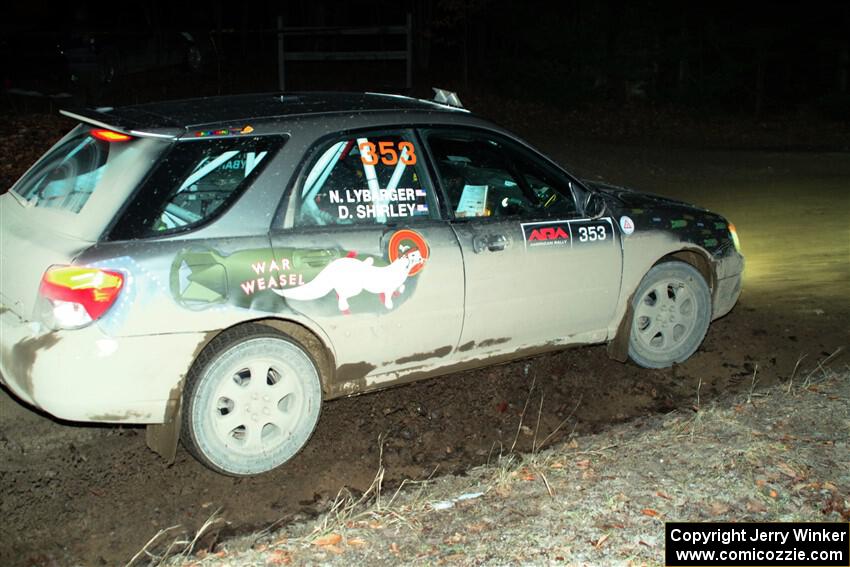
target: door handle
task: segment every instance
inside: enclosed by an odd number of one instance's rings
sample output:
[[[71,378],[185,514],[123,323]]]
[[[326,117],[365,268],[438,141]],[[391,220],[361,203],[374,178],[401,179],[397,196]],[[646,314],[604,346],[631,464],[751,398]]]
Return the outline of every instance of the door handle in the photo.
[[[480,253],[486,250],[493,252],[502,251],[507,247],[509,240],[504,234],[492,234],[490,235],[477,235],[473,237],[473,251],[476,253]]]
[[[296,251],[293,255],[293,263],[294,267],[300,267],[304,265],[314,268],[324,267],[337,257],[337,253],[331,250],[314,250],[310,251]]]

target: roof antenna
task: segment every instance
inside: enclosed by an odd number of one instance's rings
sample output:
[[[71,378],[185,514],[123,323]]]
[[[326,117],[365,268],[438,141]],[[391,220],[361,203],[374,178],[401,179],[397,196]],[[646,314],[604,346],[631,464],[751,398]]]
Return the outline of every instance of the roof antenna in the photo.
[[[433,90],[435,94],[433,101],[437,103],[458,108],[464,108],[458,96],[455,92],[434,87]]]

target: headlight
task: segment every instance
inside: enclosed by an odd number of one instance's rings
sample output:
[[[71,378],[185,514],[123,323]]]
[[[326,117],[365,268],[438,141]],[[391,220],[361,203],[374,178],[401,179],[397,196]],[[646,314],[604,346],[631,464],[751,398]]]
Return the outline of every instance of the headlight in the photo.
[[[728,229],[737,252],[741,253],[741,248],[739,238],[735,227],[732,223],[728,223]]]

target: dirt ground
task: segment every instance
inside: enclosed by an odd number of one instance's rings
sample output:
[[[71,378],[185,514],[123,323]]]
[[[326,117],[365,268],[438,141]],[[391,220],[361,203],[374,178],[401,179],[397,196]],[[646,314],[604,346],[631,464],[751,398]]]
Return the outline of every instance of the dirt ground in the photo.
[[[215,514],[191,546],[166,560],[140,553],[134,563],[201,567],[291,565],[390,565],[407,564],[446,565],[660,565],[664,563],[664,521],[744,522],[789,521],[834,522],[850,521],[850,366],[838,371],[816,369],[796,376],[796,381],[732,395],[705,404],[695,398],[693,406],[613,425],[596,434],[578,434],[545,450],[492,458],[489,464],[473,468],[460,475],[447,475],[389,490],[381,484],[380,467],[370,491],[362,495],[342,492],[326,512],[318,518],[219,542],[216,532],[225,522]],[[517,434],[534,437],[535,432],[520,429]],[[534,412],[525,417],[534,426]],[[174,541],[166,532],[160,539]]]
[[[528,399],[536,422],[527,426],[548,433],[567,421],[546,445],[566,441],[570,433],[584,436],[641,427],[649,415],[686,414],[699,392],[700,405],[728,405],[754,390],[783,383],[850,343],[850,153],[825,153],[706,150],[568,142],[546,130],[521,132],[556,158],[583,173],[696,202],[724,214],[737,225],[748,264],[744,295],[733,313],[713,324],[702,347],[691,360],[670,370],[650,371],[608,360],[604,347],[587,347],[326,404],[317,432],[303,452],[283,468],[258,478],[230,479],[206,470],[181,449],[171,468],[145,447],[143,428],[95,427],[56,422],[19,404],[4,391],[0,400],[0,565],[86,564],[126,563],[159,530],[179,524],[169,535],[193,534],[216,509],[227,524],[215,533],[218,538],[253,533],[274,524],[309,519],[326,509],[343,486],[356,494],[367,491],[374,479],[381,446],[386,488],[404,481],[467,471],[511,449]],[[532,451],[535,437],[522,432],[515,448],[519,453]],[[830,360],[835,365],[847,364],[846,349]],[[603,460],[617,461],[618,451],[602,452]],[[685,508],[679,519],[699,519]]]

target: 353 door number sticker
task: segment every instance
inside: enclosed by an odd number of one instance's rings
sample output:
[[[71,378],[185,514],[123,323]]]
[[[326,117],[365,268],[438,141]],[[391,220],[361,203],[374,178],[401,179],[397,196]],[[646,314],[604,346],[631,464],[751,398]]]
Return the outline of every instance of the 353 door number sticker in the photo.
[[[359,148],[361,153],[361,160],[363,164],[373,166],[381,163],[388,166],[395,165],[400,161],[405,165],[416,165],[416,156],[414,147],[412,143],[404,141],[396,143],[389,141],[380,141],[376,144],[368,141],[364,141],[359,144]]]
[[[612,220],[608,217],[596,220],[562,220],[528,223],[522,223],[522,229],[526,248],[548,247],[600,245],[616,244]]]
[[[606,240],[608,236],[607,231],[607,227],[604,225],[592,225],[588,226],[581,226],[577,227],[578,237],[579,242],[589,242],[602,241]]]

